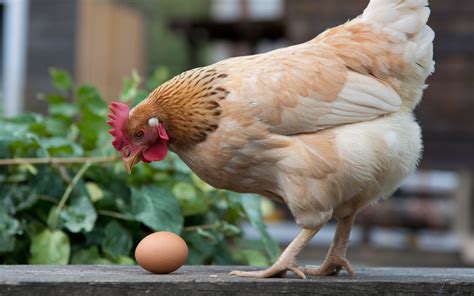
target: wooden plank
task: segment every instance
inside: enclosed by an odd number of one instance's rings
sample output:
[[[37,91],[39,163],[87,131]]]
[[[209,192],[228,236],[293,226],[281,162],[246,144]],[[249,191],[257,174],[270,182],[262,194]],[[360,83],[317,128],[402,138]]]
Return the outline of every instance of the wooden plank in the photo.
[[[251,270],[255,268],[224,266],[186,266],[169,275],[153,275],[136,266],[0,266],[0,295],[16,296],[45,295],[67,296],[100,295],[227,295],[311,295],[319,294],[340,295],[444,295],[459,294],[468,295],[474,291],[474,269],[436,268],[357,268],[358,275],[354,280],[345,273],[335,277],[311,277],[305,280],[293,278],[282,278],[260,279],[232,277],[228,275],[229,271],[237,269]]]
[[[79,1],[78,46],[76,61],[78,82],[96,85],[106,99],[116,99],[121,90],[123,78],[130,75],[135,69],[139,74],[143,74],[145,66],[145,25],[143,16],[132,8],[107,1],[90,0],[90,1]]]

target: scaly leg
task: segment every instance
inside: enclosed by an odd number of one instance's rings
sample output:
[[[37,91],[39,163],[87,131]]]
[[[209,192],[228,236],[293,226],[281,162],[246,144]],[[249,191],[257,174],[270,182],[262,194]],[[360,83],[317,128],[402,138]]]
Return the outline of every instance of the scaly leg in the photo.
[[[232,275],[246,277],[267,278],[277,276],[284,276],[288,270],[289,270],[296,274],[299,278],[305,279],[306,277],[304,273],[298,268],[296,261],[296,257],[300,252],[309,242],[314,236],[322,227],[322,225],[316,229],[308,229],[304,228],[290,244],[284,251],[275,263],[270,267],[264,270],[258,271],[233,271],[229,274]]]
[[[350,263],[346,258],[346,254],[348,246],[351,229],[355,219],[355,214],[351,215],[337,220],[336,233],[333,242],[323,263],[317,268],[303,268],[303,272],[310,275],[324,276],[333,275],[338,275],[343,266],[352,277],[356,275]]]

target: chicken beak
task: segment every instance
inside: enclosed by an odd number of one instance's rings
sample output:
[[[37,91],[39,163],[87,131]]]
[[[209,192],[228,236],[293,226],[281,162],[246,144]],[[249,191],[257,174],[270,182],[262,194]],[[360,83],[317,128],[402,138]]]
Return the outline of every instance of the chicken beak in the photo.
[[[126,158],[123,158],[124,167],[126,171],[130,176],[131,173],[133,168],[140,160],[141,153],[137,153],[135,154],[130,156]]]

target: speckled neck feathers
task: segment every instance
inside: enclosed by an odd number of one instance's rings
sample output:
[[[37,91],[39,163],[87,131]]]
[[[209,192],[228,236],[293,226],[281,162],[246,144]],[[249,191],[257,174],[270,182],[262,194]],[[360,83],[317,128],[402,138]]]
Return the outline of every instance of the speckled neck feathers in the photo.
[[[224,81],[228,74],[217,72],[215,69],[206,67],[194,69],[183,73],[175,77],[162,85],[153,91],[146,100],[140,104],[149,108],[149,113],[153,114],[163,121],[170,136],[171,143],[182,148],[190,147],[205,140],[209,134],[218,128],[219,120],[222,114],[222,109],[219,102],[225,99],[229,92],[220,84]]]

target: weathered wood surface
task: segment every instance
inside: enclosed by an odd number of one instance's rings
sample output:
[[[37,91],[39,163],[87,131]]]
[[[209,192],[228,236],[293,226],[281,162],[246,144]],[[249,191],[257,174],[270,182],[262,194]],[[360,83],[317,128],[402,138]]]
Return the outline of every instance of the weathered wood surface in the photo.
[[[251,279],[229,276],[228,272],[236,268],[227,266],[186,266],[169,275],[156,275],[145,272],[137,266],[0,266],[0,296],[54,295],[58,296],[93,295],[215,295],[313,295],[318,294],[341,295],[439,295],[474,295],[474,269],[434,268],[357,268],[358,275],[354,280],[344,273],[337,277],[310,277],[305,280],[293,278]]]

